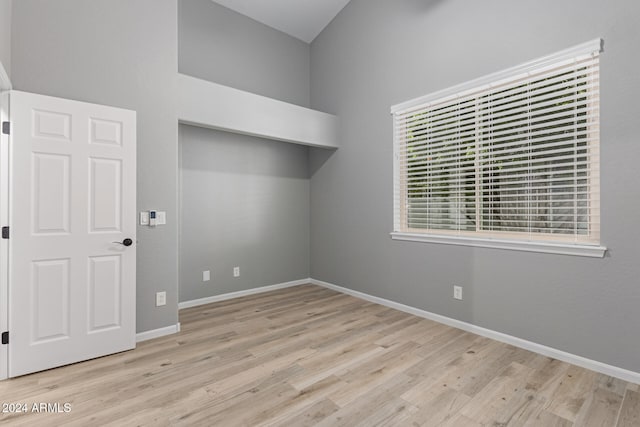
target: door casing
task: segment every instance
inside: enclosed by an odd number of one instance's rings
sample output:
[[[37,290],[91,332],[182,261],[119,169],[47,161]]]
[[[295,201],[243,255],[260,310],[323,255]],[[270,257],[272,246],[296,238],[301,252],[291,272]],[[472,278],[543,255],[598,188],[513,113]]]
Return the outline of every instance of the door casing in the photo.
[[[9,226],[9,178],[10,174],[9,167],[9,135],[0,134],[0,226]],[[8,248],[9,240],[0,239],[0,332],[8,331],[8,301],[9,253]],[[0,380],[8,378],[8,345],[0,345]],[[0,92],[0,120],[4,122],[9,120],[9,91]]]

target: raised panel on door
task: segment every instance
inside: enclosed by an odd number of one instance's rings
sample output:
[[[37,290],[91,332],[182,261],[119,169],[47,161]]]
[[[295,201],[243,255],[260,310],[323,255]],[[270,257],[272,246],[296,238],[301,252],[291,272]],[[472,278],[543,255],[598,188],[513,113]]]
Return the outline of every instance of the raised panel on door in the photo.
[[[31,298],[32,335],[31,340],[32,344],[48,342],[55,340],[68,339],[70,334],[69,326],[70,316],[70,259],[65,259],[33,261],[32,265],[32,273],[30,290]]]
[[[89,257],[89,279],[88,283],[89,289],[88,295],[89,295],[88,307],[89,315],[89,325],[88,329],[90,333],[94,333],[102,331],[106,329],[121,327],[121,288],[122,284],[121,255],[114,255],[112,256]]]
[[[93,144],[102,144],[120,146],[122,145],[122,122],[112,120],[96,118],[90,118],[90,125],[91,135],[90,142]]]
[[[90,200],[89,221],[91,232],[116,232],[121,230],[121,224],[122,178],[121,173],[122,167],[122,163],[121,159],[90,158],[89,177],[89,196]]]
[[[53,139],[67,141],[71,141],[71,125],[72,115],[64,112],[45,111],[36,109],[32,109],[32,128],[33,136],[38,138]]]
[[[15,376],[130,349],[135,347],[135,298],[136,247],[119,245],[126,237],[136,241],[135,207],[136,145],[135,113],[127,110],[21,92],[11,91],[11,177],[10,202],[11,216],[9,326],[11,338],[9,348],[9,376]]]
[[[34,234],[55,233],[70,233],[70,155],[65,155],[34,152],[32,156],[32,225]]]

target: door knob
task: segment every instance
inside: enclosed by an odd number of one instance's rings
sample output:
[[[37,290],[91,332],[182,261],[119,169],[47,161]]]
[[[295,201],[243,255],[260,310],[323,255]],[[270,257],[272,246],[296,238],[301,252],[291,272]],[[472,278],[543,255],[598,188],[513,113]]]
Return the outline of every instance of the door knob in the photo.
[[[125,238],[122,242],[112,242],[115,243],[119,244],[129,247],[127,246],[131,246],[133,244],[133,240],[129,238]]]

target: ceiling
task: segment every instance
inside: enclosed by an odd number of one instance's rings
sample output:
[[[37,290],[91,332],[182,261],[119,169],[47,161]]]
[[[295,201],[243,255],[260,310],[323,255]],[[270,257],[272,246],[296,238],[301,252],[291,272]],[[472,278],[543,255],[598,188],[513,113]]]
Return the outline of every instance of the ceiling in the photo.
[[[312,42],[315,38],[347,4],[350,0],[212,0],[215,2],[264,24],[281,31],[308,43]]]

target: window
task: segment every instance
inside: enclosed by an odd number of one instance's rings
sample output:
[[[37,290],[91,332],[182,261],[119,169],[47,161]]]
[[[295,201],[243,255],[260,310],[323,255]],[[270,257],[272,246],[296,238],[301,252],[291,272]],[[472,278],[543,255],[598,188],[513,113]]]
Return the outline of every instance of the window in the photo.
[[[599,56],[601,41],[597,40],[502,72],[392,107],[394,122],[395,223],[393,237],[399,239],[475,245],[594,256],[603,256],[605,248],[600,247],[599,136]]]

